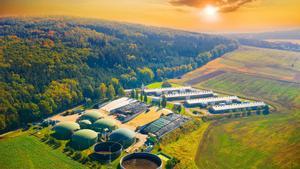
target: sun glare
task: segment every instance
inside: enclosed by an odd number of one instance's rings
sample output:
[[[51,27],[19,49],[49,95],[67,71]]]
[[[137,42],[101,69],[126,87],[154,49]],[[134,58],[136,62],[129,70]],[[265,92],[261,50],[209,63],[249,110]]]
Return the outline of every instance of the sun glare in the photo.
[[[203,19],[204,20],[208,22],[214,22],[218,20],[218,9],[219,11],[218,7],[217,7],[210,5],[206,5],[208,6],[204,7],[200,13],[200,14]]]
[[[203,9],[203,13],[209,16],[213,16],[217,14],[218,10],[218,8],[210,5],[208,5]]]

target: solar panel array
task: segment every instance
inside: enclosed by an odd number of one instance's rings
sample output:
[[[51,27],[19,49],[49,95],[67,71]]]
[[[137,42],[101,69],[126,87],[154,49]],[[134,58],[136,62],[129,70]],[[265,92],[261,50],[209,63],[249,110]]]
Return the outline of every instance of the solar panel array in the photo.
[[[178,114],[172,113],[165,116],[163,116],[159,119],[145,126],[140,132],[146,134],[151,133],[155,135],[159,138],[168,133],[179,127],[189,120],[191,119],[189,118]]]

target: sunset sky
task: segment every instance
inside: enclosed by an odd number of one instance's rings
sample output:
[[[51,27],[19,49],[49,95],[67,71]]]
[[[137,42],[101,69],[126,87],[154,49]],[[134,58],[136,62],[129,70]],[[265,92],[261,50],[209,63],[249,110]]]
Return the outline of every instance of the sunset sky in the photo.
[[[0,16],[25,16],[63,15],[105,19],[138,23],[150,25],[176,28],[202,32],[239,32],[260,31],[279,30],[300,27],[300,0],[0,0]]]

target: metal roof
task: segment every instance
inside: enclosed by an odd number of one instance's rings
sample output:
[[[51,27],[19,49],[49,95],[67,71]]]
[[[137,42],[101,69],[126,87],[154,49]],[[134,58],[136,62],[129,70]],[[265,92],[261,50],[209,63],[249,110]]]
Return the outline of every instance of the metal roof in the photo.
[[[214,94],[213,91],[195,91],[193,92],[186,92],[182,93],[184,92],[180,93],[168,94],[165,95],[166,98],[170,98],[183,97],[194,96],[198,96],[210,94]]]
[[[102,107],[101,108],[101,109],[109,112],[113,110],[127,105],[132,103],[137,102],[137,100],[126,97],[121,97],[123,98],[120,98],[110,102],[109,103]]]
[[[225,97],[212,97],[206,98],[196,99],[192,99],[186,100],[186,103],[189,104],[207,104],[212,102],[225,101],[229,101],[238,100],[240,99],[236,96],[227,96]]]
[[[183,90],[192,89],[192,87],[190,86],[186,86],[182,87],[177,87],[163,88],[150,89],[146,89],[143,91],[147,93],[156,92],[167,92],[174,91]]]
[[[212,109],[215,111],[219,111],[233,109],[247,108],[254,107],[262,106],[266,106],[267,105],[263,102],[252,102],[248,103],[240,103],[236,104],[226,105],[218,106],[220,105],[212,106]]]

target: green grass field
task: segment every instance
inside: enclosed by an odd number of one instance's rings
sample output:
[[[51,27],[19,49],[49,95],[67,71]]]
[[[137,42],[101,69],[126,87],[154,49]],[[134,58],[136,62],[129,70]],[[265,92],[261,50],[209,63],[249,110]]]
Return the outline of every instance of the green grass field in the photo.
[[[291,114],[287,114],[263,116],[258,116],[249,118],[216,123],[207,130],[200,146],[198,154],[196,158],[196,162],[199,168],[204,169],[242,169],[262,168],[266,169],[283,168],[295,169],[300,167],[300,111]]]
[[[300,108],[300,84],[279,81],[270,79],[266,79],[259,77],[252,76],[239,73],[225,73],[220,75],[201,83],[196,85],[196,87],[204,88],[208,88],[213,90],[220,91],[233,94],[265,100],[272,102],[275,104],[279,104],[279,108],[286,108],[291,109]]]
[[[47,145],[36,138],[32,136],[24,135],[20,135],[20,136],[4,139],[0,141],[0,163],[1,169],[55,169],[53,168],[62,169],[86,169],[83,165],[69,158],[64,154],[58,150],[54,150]]]
[[[204,89],[209,89],[226,94],[242,96],[247,98],[266,101],[277,108],[277,113],[266,116],[251,116],[246,118],[225,120],[214,122],[208,128],[200,139],[199,149],[195,158],[195,162],[200,169],[253,169],[258,168],[271,169],[275,168],[288,169],[300,168],[300,86],[299,82],[300,60],[300,53],[249,47],[244,46],[239,49],[209,63],[203,67],[184,75],[182,79],[171,80],[180,84],[184,84],[192,79],[201,79],[192,86]],[[210,77],[203,80],[202,76],[210,72],[221,71],[226,72]],[[185,158],[180,154],[172,154],[178,158]],[[180,140],[180,142],[188,142],[189,137],[184,140]]]
[[[152,83],[146,86],[147,88],[152,89],[158,88],[162,88],[162,83],[164,82],[155,82],[153,83]],[[171,83],[172,87],[180,87],[180,85],[173,83]]]

